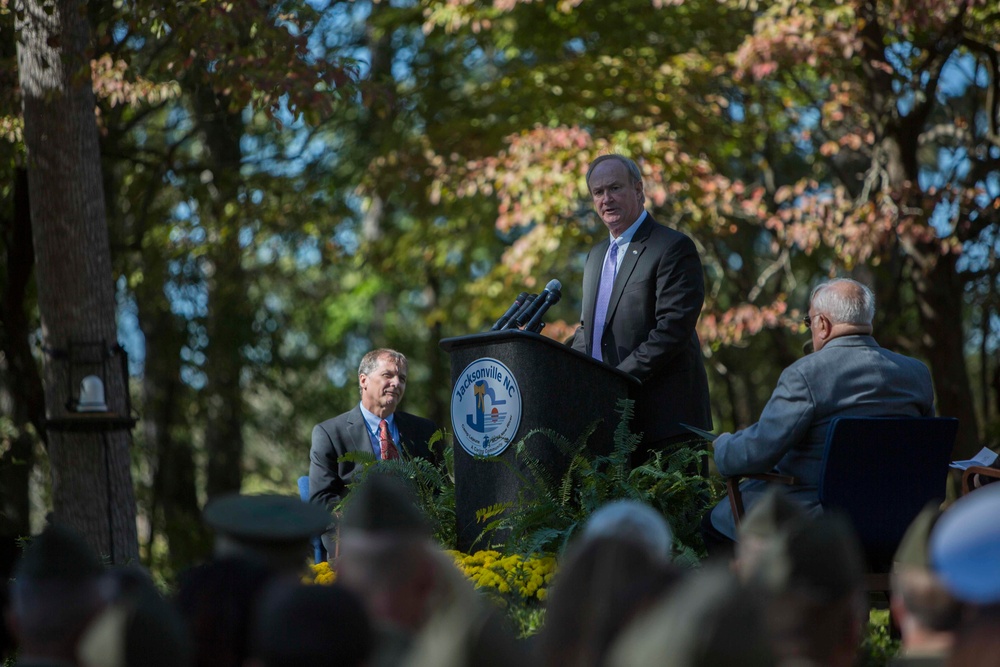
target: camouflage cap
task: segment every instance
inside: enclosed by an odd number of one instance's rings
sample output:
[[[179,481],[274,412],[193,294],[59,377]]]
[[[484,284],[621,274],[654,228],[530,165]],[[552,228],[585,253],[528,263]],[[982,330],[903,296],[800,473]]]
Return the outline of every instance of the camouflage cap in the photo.
[[[926,569],[930,567],[929,543],[931,532],[942,512],[938,503],[929,503],[909,525],[894,555],[894,568],[907,567]]]
[[[864,582],[864,557],[857,535],[847,518],[837,513],[828,513],[796,522],[774,540],[768,555],[757,570],[759,582],[772,592],[779,593],[797,590],[806,591],[823,599],[834,600],[861,589]]]
[[[806,516],[806,512],[802,506],[789,498],[786,492],[776,487],[768,490],[750,509],[742,521],[739,530],[739,535],[741,539],[747,536],[752,536],[762,538],[770,538],[776,536],[785,528],[794,522],[803,520]]]
[[[400,479],[392,475],[373,471],[348,495],[341,523],[342,529],[416,536],[430,536],[432,532],[424,513],[419,509],[416,498],[409,487]]]

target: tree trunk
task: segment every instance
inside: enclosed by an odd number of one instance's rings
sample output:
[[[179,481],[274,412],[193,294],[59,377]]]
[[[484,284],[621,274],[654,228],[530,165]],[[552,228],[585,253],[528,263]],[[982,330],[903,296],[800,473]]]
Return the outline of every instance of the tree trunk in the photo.
[[[208,377],[206,407],[205,445],[208,456],[206,491],[209,499],[221,494],[240,491],[242,477],[242,458],[244,447],[242,428],[244,409],[241,379],[244,363],[243,350],[249,334],[250,322],[247,313],[247,282],[240,262],[241,254],[236,229],[230,229],[214,249],[213,264],[214,272],[209,284],[209,343],[206,353],[206,373]]]
[[[143,433],[145,445],[150,453],[152,472],[152,492],[149,504],[150,523],[149,536],[150,546],[159,537],[166,538],[168,563],[172,572],[178,572],[208,556],[211,544],[210,537],[202,521],[197,495],[196,476],[191,428],[182,417],[186,408],[185,393],[188,389],[180,379],[181,349],[186,339],[185,323],[172,313],[169,302],[163,298],[166,275],[161,258],[154,258],[143,268],[146,279],[137,292],[137,300],[149,307],[140,312],[140,324],[145,340],[146,351],[143,378]]]
[[[963,282],[957,271],[957,256],[953,253],[944,254],[935,245],[907,239],[905,245],[922,331],[920,347],[928,362],[935,387],[938,415],[959,418],[959,431],[953,451],[953,458],[969,458],[978,448],[978,425],[969,377],[964,358]],[[923,93],[906,115],[899,114],[892,91],[891,68],[887,63],[878,5],[874,0],[867,0],[858,6],[858,16],[863,20],[861,57],[862,71],[867,80],[868,108],[878,140],[874,153],[877,165],[882,171],[881,196],[892,197],[899,211],[921,211],[919,222],[930,229],[933,210],[926,210],[923,195],[915,185],[919,183],[919,137],[934,108],[937,81],[943,61],[940,54],[926,65]]]
[[[35,448],[38,438],[44,438],[44,395],[39,370],[30,348],[29,335],[32,327],[27,316],[26,297],[33,270],[33,253],[27,187],[27,173],[19,169],[15,179],[13,217],[9,220],[1,218],[6,270],[0,306],[0,348],[3,358],[0,362],[0,413],[10,416],[12,431],[9,435],[9,447],[0,454],[0,576],[7,575],[20,552],[17,539],[30,534],[29,478],[34,465]],[[35,436],[28,427],[29,423],[34,426]]]
[[[251,312],[248,300],[248,282],[242,259],[240,240],[242,207],[237,204],[241,190],[241,140],[245,131],[240,112],[229,110],[230,101],[204,81],[195,81],[194,89],[199,122],[208,148],[211,179],[207,187],[208,199],[201,204],[211,217],[202,223],[209,226],[211,243],[209,251],[210,272],[207,278],[209,310],[207,326],[209,342],[206,351],[206,411],[205,446],[208,457],[206,488],[208,498],[240,490],[242,475],[244,401],[241,380],[244,364],[244,350],[251,337]]]
[[[962,323],[964,297],[961,278],[956,269],[957,254],[941,255],[932,250],[933,258],[923,270],[915,262],[913,273],[913,283],[918,300],[920,319],[923,328],[922,347],[929,364],[935,388],[938,415],[959,418],[959,429],[952,455],[953,460],[971,458],[980,448],[976,415],[970,380],[964,354],[964,329]]]
[[[80,0],[23,0],[16,5],[21,39],[18,50],[19,75],[23,98],[24,136],[27,153],[31,214],[37,272],[38,299],[45,353],[44,384],[53,501],[56,518],[80,530],[98,552],[117,564],[137,560],[136,508],[130,468],[129,431],[122,429],[55,430],[51,421],[74,416],[67,410],[68,388],[75,379],[65,354],[73,342],[96,343],[101,354],[116,344],[115,304],[93,92],[88,58],[89,32],[85,3]],[[112,359],[112,370],[104,376],[106,400],[110,411],[123,415],[127,410],[125,378]]]

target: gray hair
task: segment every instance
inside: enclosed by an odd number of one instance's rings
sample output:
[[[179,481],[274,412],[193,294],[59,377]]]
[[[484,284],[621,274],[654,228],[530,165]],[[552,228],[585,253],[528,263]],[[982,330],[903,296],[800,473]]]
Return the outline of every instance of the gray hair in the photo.
[[[408,368],[408,363],[405,356],[401,353],[391,349],[383,348],[379,348],[370,351],[364,355],[360,363],[358,373],[359,375],[370,375],[376,368],[381,358],[387,358],[399,365]],[[359,392],[360,390],[360,379],[359,377]]]
[[[667,561],[671,559],[673,540],[672,531],[668,521],[657,510],[646,504],[633,500],[618,500],[607,503],[594,512],[587,521],[582,532],[582,539],[589,541],[597,538],[612,537],[634,542],[646,548],[652,556]]]
[[[873,292],[868,286],[851,279],[841,278],[822,283],[813,290],[810,301],[812,308],[828,317],[833,324],[842,323],[858,325],[871,325],[875,314],[875,298]]]
[[[586,180],[589,190],[589,183],[591,175],[596,166],[602,162],[609,160],[616,160],[625,166],[628,172],[630,178],[631,184],[642,183],[642,174],[637,164],[631,159],[619,154],[605,154],[598,157],[590,163],[586,175]]]

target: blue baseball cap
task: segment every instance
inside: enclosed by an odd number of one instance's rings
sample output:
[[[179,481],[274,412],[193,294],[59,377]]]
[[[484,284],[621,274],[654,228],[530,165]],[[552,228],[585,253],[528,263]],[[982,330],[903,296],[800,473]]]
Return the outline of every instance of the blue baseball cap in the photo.
[[[981,605],[1000,603],[1000,538],[1000,482],[979,488],[959,499],[943,513],[931,532],[930,543],[931,566],[954,596],[966,602]]]

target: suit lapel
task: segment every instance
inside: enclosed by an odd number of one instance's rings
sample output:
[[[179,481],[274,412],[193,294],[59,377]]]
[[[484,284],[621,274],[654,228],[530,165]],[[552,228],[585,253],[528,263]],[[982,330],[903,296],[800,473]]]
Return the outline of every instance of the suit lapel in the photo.
[[[398,411],[394,413],[394,419],[399,436],[400,441],[396,446],[406,448],[408,453],[410,449],[410,442],[407,436],[408,429],[406,425],[407,423],[407,419],[402,412]]]
[[[348,421],[348,432],[349,436],[348,447],[349,451],[374,453],[369,434],[368,428],[365,422],[364,417],[359,406],[357,406],[351,412]]]
[[[605,234],[605,240],[594,247],[589,256],[584,275],[585,275],[583,310],[583,321],[587,327],[588,332],[593,325],[596,300],[605,256],[610,244],[609,240]],[[592,333],[587,336],[586,345],[587,353],[592,354]]]

